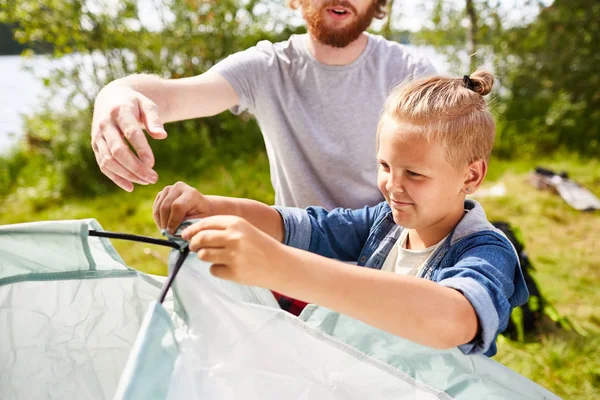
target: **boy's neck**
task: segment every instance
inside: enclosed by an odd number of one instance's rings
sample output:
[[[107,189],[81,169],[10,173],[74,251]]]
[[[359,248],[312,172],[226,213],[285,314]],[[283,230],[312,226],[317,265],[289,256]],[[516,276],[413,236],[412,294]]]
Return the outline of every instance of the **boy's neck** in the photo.
[[[309,33],[307,36],[307,42],[308,48],[312,55],[320,62],[327,65],[346,65],[351,63],[359,57],[366,48],[368,41],[368,37],[364,32],[354,41],[342,48],[339,48],[327,45],[320,42]]]
[[[464,215],[464,205],[462,208],[448,215],[443,219],[432,225],[425,228],[413,229],[409,229],[406,244],[406,249],[417,250],[422,250],[435,245],[445,238],[449,233],[453,231],[458,224],[462,219]]]

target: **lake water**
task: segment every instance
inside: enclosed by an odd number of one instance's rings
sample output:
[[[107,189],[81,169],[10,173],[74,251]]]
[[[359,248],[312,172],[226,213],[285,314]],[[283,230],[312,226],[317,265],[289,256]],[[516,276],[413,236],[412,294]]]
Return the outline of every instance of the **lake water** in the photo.
[[[22,116],[34,112],[40,103],[40,98],[44,93],[45,89],[40,78],[50,69],[51,62],[42,57],[34,57],[26,59],[19,56],[0,56],[0,153],[6,153],[22,134]],[[434,49],[430,47],[421,47],[418,51],[430,59],[439,71],[447,71],[447,65],[442,57],[435,53]],[[28,65],[31,71],[25,70]]]
[[[22,133],[22,114],[32,113],[39,104],[38,99],[43,92],[44,88],[41,80],[36,78],[34,74],[43,73],[49,65],[47,61],[39,57],[34,57],[26,60],[19,56],[0,56],[0,152],[5,152],[17,139]],[[35,66],[33,73],[24,69],[26,65]]]

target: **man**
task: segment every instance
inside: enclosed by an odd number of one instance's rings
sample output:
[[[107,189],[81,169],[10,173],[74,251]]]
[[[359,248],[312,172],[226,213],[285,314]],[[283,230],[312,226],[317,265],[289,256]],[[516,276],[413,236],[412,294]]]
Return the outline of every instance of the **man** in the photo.
[[[167,135],[162,124],[166,122],[214,115],[228,109],[235,113],[248,110],[255,115],[263,134],[269,159],[276,205],[302,207],[318,204],[330,209],[339,206],[354,208],[375,204],[382,200],[376,185],[375,134],[377,119],[385,98],[393,86],[407,79],[435,72],[432,65],[398,44],[365,32],[374,18],[383,18],[386,0],[297,0],[289,2],[292,8],[301,8],[309,34],[292,36],[289,40],[275,44],[264,41],[249,49],[229,56],[205,73],[194,77],[170,80],[148,75],[134,75],[114,81],[103,88],[96,99],[92,131],[92,145],[101,171],[122,188],[131,192],[134,183],[143,184],[155,183],[159,177],[152,169],[155,160],[141,127],[156,139],[164,139]],[[126,140],[135,148],[138,157],[128,148]]]

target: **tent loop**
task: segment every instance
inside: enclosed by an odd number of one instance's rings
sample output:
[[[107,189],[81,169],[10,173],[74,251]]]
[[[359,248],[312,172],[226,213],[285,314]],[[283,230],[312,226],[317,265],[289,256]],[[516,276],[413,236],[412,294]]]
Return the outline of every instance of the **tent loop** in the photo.
[[[178,244],[170,240],[158,239],[150,237],[138,235],[119,233],[105,231],[89,230],[89,236],[126,240],[171,247],[180,251],[179,256],[173,270],[169,275],[167,280],[163,285],[158,300],[158,302],[162,304],[168,292],[171,287],[176,276],[180,268],[190,251],[187,243],[183,245]]]

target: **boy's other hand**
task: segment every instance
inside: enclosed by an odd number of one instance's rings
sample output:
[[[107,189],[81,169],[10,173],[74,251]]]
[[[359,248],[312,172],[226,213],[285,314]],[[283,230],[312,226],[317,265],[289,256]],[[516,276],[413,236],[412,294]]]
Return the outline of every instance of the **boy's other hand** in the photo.
[[[246,220],[240,217],[229,215],[218,215],[205,218],[186,228],[181,236],[188,241],[190,250],[197,253],[198,258],[211,264],[211,274],[222,279],[232,280],[242,284],[258,286],[267,288],[276,287],[278,282],[285,280],[285,269],[290,263],[285,261],[285,251],[286,247],[267,234],[263,232]]]
[[[211,215],[212,209],[212,205],[210,199],[202,194],[197,190],[183,182],[178,182],[173,185],[165,187],[157,196],[154,202],[153,209],[153,217],[155,222],[159,229],[165,229],[172,235],[178,227],[184,220],[198,218],[202,218]]]

